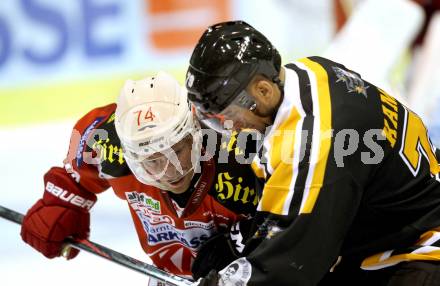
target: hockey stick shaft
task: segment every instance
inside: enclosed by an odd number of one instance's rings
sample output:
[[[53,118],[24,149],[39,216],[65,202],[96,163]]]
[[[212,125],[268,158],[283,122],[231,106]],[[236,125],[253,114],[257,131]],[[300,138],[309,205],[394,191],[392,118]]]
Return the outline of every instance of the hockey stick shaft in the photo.
[[[192,284],[190,281],[175,275],[168,273],[153,266],[113,250],[89,240],[75,240],[70,238],[66,240],[66,244],[71,247],[91,253],[126,267],[172,285],[179,286],[186,286]],[[23,215],[10,209],[0,206],[0,216],[8,220],[21,225],[23,220]]]

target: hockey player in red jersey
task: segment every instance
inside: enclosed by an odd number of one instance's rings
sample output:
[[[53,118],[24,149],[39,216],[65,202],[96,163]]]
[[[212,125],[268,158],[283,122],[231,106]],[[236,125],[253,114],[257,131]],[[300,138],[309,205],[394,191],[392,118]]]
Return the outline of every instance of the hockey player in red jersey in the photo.
[[[214,140],[203,142],[202,131],[189,106],[186,89],[180,86],[174,78],[160,71],[155,77],[126,82],[116,103],[94,109],[78,121],[73,130],[68,154],[63,167],[52,167],[44,176],[45,190],[43,196],[27,213],[24,219],[21,232],[23,240],[49,258],[60,256],[63,241],[69,236],[80,239],[89,236],[89,212],[97,200],[97,195],[111,187],[119,198],[127,201],[142,248],[158,268],[191,279],[191,267],[202,245],[207,241],[214,242],[223,256],[211,261],[211,265],[196,263],[197,267],[193,269],[195,278],[205,274],[207,269],[224,267],[233,258],[234,252],[228,257],[228,249],[233,245],[227,234],[234,224],[233,232],[237,234],[238,222],[248,218],[253,214],[258,201],[253,173],[249,165],[240,165],[236,160],[237,148],[237,138],[218,138],[216,132]],[[68,258],[73,258],[78,254],[78,250],[71,249]],[[150,279],[150,286],[159,283]]]
[[[204,32],[192,54],[186,82],[190,100],[196,105],[199,118],[220,130],[227,124],[237,129],[253,127],[265,135],[262,146],[252,164],[255,174],[264,182],[255,218],[256,230],[246,244],[244,255],[219,272],[214,271],[196,284],[200,286],[225,285],[391,285],[439,285],[440,277],[440,153],[432,144],[422,120],[414,113],[385,91],[362,79],[359,74],[333,61],[320,57],[308,57],[282,66],[280,54],[264,35],[245,22],[235,21],[213,25]]]

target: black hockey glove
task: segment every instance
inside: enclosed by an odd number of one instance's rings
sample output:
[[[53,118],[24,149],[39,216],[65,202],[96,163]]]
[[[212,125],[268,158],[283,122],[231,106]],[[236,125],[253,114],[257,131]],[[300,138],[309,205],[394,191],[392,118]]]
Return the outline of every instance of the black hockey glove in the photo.
[[[217,271],[215,270],[211,270],[207,276],[200,280],[199,284],[196,286],[217,286],[218,284],[219,279],[219,275]]]
[[[208,239],[201,247],[191,269],[193,277],[196,280],[207,275],[212,270],[220,271],[221,270],[233,261],[244,255],[242,252],[244,248],[244,243],[249,235],[249,231],[252,221],[250,220],[242,220],[233,226],[229,232],[222,232]]]
[[[239,257],[234,245],[233,244],[228,233],[219,233],[208,240],[202,245],[194,262],[191,269],[193,277],[196,280],[207,275],[211,270],[215,270],[220,271],[225,267],[231,262]]]

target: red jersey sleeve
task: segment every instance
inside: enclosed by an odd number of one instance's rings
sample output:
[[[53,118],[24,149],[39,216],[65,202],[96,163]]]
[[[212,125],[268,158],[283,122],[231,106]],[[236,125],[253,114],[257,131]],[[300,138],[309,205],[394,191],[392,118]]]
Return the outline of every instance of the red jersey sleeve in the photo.
[[[100,127],[104,124],[113,124],[114,116],[116,105],[115,103],[94,109],[78,120],[72,131],[68,153],[64,162],[64,166],[66,170],[81,187],[93,193],[101,193],[111,186],[105,177],[101,172],[101,164],[102,160],[100,152],[101,143],[109,133]]]

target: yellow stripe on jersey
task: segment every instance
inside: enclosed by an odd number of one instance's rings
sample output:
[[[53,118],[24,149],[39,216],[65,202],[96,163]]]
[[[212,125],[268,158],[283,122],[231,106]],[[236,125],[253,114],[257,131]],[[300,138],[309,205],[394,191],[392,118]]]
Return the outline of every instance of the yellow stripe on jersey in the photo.
[[[290,192],[293,192],[293,186],[291,189],[290,186],[292,175],[292,164],[286,164],[283,162],[281,162],[276,170],[264,187],[263,195],[261,199],[258,207],[258,211],[265,211],[269,212],[273,214],[283,215],[287,215],[288,211],[284,211],[284,206],[288,197]],[[272,180],[275,176],[277,178],[276,181],[289,184],[290,185],[278,185],[272,184]]]
[[[317,90],[318,104],[314,103],[313,108],[315,109],[319,106],[319,112],[314,111],[315,114],[319,113],[320,134],[313,134],[313,140],[319,137],[319,150],[312,150],[312,152],[319,152],[316,161],[311,161],[310,170],[312,178],[311,184],[305,186],[310,190],[303,194],[308,196],[303,199],[303,203],[301,206],[300,213],[311,213],[318,197],[322,186],[326,169],[327,161],[330,152],[331,144],[332,115],[331,110],[331,104],[329,82],[327,73],[321,65],[307,58],[305,58],[300,60],[304,65],[315,73],[317,83],[310,83],[312,84],[316,84]],[[315,118],[314,124],[317,123]]]
[[[393,266],[401,262],[410,261],[440,261],[440,248],[436,247],[431,247],[436,249],[425,253],[413,253],[401,254],[389,257],[385,259],[382,257],[386,256],[386,253],[377,254],[366,259],[362,262],[361,268],[365,270],[375,270]]]
[[[296,128],[302,128],[298,126],[298,122],[301,117],[298,111],[293,106],[287,119],[282,122],[273,133],[269,141],[271,147],[269,151],[269,165],[273,168],[274,172],[266,183],[264,188],[264,192],[259,205],[258,210],[265,211],[275,214],[284,215],[288,215],[288,210],[284,211],[284,207],[287,199],[292,197],[290,193],[294,191],[293,186],[291,188],[293,173],[293,156],[295,141],[295,132]]]
[[[417,245],[427,245],[427,242],[428,244],[430,240],[435,239],[435,241],[439,240],[440,238],[440,227],[436,227],[438,228],[435,228],[422,234],[416,244]]]
[[[419,239],[415,244],[415,246],[407,250],[403,249],[396,254],[396,250],[382,252],[371,256],[363,260],[361,268],[365,270],[376,270],[392,266],[405,261],[422,261],[427,260],[436,261],[440,261],[440,247],[436,246],[440,240],[440,228],[436,228],[422,234]]]
[[[291,165],[293,162],[293,156],[295,140],[295,133],[297,128],[301,130],[301,126],[296,126],[301,116],[300,115],[296,108],[293,107],[288,118],[280,124],[274,133],[269,140],[271,148],[269,151],[269,155],[270,165],[274,171],[282,161],[283,162]],[[288,178],[284,178],[290,181],[292,176]],[[276,181],[274,184],[278,185]]]

